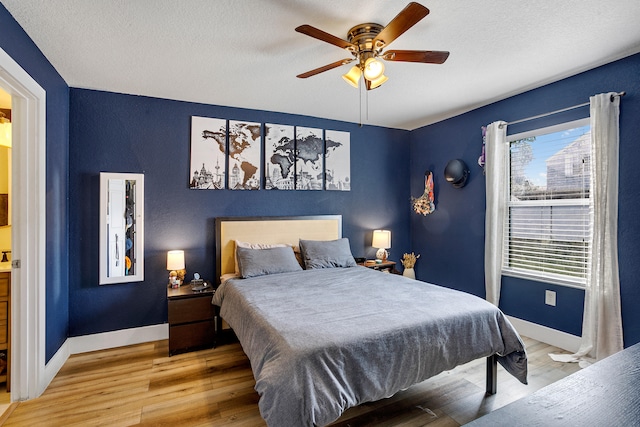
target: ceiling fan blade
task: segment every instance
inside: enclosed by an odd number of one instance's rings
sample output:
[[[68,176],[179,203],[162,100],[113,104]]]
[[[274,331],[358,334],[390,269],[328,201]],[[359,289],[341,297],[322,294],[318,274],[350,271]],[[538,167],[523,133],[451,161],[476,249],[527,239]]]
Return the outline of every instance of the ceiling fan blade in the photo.
[[[406,50],[390,50],[381,55],[384,60],[391,61],[414,62],[441,64],[445,62],[449,56],[449,52],[445,51],[428,51]]]
[[[415,2],[411,2],[374,38],[373,45],[377,50],[388,45],[410,28],[422,19],[429,14],[429,10],[421,4]]]
[[[305,24],[297,27],[295,31],[334,45],[347,50],[354,51],[358,48],[354,44],[309,25]]]
[[[349,63],[355,59],[353,58],[346,58],[348,59],[343,59],[327,65],[315,69],[298,75],[295,77],[302,78],[307,78],[315,75]]]

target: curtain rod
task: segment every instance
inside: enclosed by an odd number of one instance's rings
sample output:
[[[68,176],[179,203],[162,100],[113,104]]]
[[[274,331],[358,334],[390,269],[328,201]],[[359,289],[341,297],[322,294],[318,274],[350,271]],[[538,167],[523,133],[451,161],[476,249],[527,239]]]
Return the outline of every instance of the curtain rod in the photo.
[[[521,119],[509,122],[499,125],[500,129],[507,125],[510,125],[532,120],[545,117],[567,111],[590,105],[590,102],[584,103],[565,108],[542,114]],[[623,91],[618,93],[612,94],[610,98],[611,102],[613,102],[615,96],[622,97],[627,93]]]

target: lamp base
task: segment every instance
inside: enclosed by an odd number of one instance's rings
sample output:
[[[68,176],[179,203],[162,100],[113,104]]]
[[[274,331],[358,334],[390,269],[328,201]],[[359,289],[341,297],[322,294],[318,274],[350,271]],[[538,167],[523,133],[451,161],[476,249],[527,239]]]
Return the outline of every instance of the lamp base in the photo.
[[[388,255],[387,249],[381,248],[376,252],[376,258],[381,260],[384,262],[386,262]]]
[[[186,272],[185,268],[180,270],[172,270],[169,274],[169,284],[173,288],[177,288],[181,286],[184,282],[184,279]]]
[[[177,274],[177,277],[180,282],[180,284],[184,283],[184,281],[186,273],[186,269],[176,270]]]

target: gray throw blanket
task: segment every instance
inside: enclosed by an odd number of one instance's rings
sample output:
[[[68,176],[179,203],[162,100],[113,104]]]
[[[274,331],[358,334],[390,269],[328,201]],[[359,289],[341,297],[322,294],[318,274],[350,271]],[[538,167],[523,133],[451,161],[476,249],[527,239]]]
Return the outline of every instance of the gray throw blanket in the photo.
[[[523,343],[515,330],[499,309],[484,300],[470,294],[361,267],[310,270],[263,276],[247,279],[232,279],[219,287],[212,302],[221,306],[221,315],[234,330],[252,365],[261,414],[269,426],[323,426],[336,420],[347,408],[388,397],[405,388],[458,365],[494,354],[507,371],[526,384],[527,362]]]

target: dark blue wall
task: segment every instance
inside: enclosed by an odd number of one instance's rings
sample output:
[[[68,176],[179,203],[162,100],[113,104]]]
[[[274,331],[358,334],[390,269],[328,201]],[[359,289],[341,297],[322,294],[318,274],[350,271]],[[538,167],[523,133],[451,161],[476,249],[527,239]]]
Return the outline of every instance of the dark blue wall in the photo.
[[[46,232],[46,361],[50,359],[65,341],[68,330],[68,258],[69,250],[67,228],[68,223],[67,194],[68,183],[69,93],[68,86],[38,48],[8,12],[0,3],[0,47],[20,65],[46,92],[46,211],[47,215]]]
[[[75,336],[166,322],[166,250],[184,247],[188,274],[198,271],[206,279],[214,279],[214,217],[239,215],[266,216],[329,214],[343,214],[343,235],[350,238],[353,255],[374,257],[375,251],[371,246],[371,230],[382,227],[392,230],[391,258],[396,259],[410,249],[408,199],[409,174],[406,165],[409,151],[407,131],[388,129],[293,115],[199,104],[71,88],[70,99],[70,243],[70,336]],[[188,188],[190,176],[190,119],[193,115],[263,123],[267,122],[348,131],[351,136],[351,191],[270,191],[192,190]],[[145,282],[104,286],[98,285],[98,175],[99,171],[145,173]]]
[[[639,251],[640,222],[636,218],[640,208],[640,193],[637,188],[640,177],[638,140],[640,126],[640,53],[540,88],[507,99],[433,125],[414,130],[410,135],[411,194],[416,197],[423,192],[423,176],[425,169],[433,169],[435,177],[436,212],[426,217],[411,214],[411,244],[414,251],[422,255],[416,266],[417,274],[421,279],[463,290],[484,297],[484,241],[485,179],[477,162],[482,142],[481,127],[497,120],[512,121],[588,102],[589,96],[599,93],[613,91],[626,91],[627,95],[621,100],[620,134],[619,241],[619,252],[622,310],[625,346],[640,342],[640,287],[637,279],[640,275]],[[576,335],[581,335],[584,294],[583,290],[504,277],[500,306],[507,314]],[[472,173],[468,183],[463,189],[455,189],[444,180],[443,171],[447,161],[461,157],[468,165]],[[509,127],[509,134],[588,116],[588,106],[571,112]],[[557,291],[557,307],[552,307],[544,304],[545,289]]]

